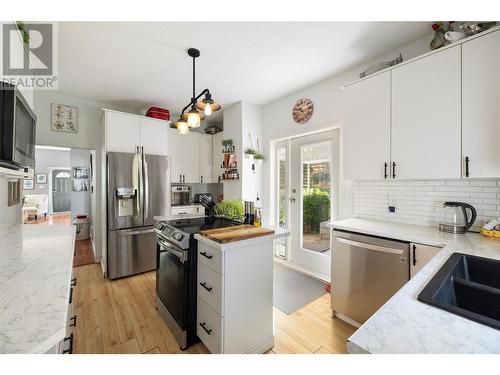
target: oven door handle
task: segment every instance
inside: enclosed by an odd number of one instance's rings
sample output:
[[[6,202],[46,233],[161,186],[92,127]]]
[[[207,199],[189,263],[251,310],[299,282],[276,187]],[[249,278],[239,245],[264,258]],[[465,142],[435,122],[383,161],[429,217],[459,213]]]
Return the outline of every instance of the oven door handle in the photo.
[[[174,255],[183,263],[187,261],[187,255],[184,251],[180,250],[177,250],[174,246],[163,240],[157,238],[157,241],[160,247],[160,253],[168,252],[173,254]]]

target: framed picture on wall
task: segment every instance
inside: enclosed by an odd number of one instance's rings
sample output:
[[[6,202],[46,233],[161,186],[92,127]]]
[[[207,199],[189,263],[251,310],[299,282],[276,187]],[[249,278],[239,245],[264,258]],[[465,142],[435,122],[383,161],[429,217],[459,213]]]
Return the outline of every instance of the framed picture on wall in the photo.
[[[73,191],[78,192],[88,191],[88,180],[84,179],[74,179],[73,182]]]
[[[54,131],[76,133],[78,132],[78,111],[77,107],[70,106],[53,103],[51,103],[51,130]]]
[[[37,173],[35,178],[36,180],[36,184],[46,184],[47,182],[47,174],[45,173]]]
[[[89,171],[87,167],[74,167],[73,170],[73,178],[88,178],[89,176]]]
[[[26,190],[33,190],[34,188],[34,180],[32,179],[27,179],[23,180],[23,189]]]

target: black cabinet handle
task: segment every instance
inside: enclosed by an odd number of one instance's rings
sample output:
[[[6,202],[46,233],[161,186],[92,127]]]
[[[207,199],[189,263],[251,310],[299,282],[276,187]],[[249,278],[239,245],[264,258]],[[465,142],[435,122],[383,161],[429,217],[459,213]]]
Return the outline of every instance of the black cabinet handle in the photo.
[[[211,287],[207,287],[205,282],[201,282],[200,285],[209,292],[211,292],[213,288]]]
[[[201,176],[201,183],[203,183],[203,176]]]
[[[393,162],[392,165],[392,178],[396,178],[396,162]]]
[[[416,245],[413,245],[413,249],[412,247],[413,253],[413,266],[415,266],[417,262],[416,257]]]
[[[70,292],[69,300],[69,304],[73,303],[72,302],[73,296],[73,287],[71,287]]]
[[[74,278],[72,279],[71,280],[71,284],[69,285],[73,286],[76,286],[76,282],[77,280],[78,279]]]
[[[384,164],[384,179],[387,179],[388,177],[387,170],[388,164],[386,161]]]
[[[70,319],[70,327],[76,327],[77,323],[77,318],[76,314],[71,318]]]
[[[63,350],[63,354],[72,354],[73,352],[73,333],[71,333],[69,337],[64,338],[64,342],[69,341],[69,344],[68,349]]]
[[[139,146],[136,146],[136,153],[139,154]]]
[[[185,183],[185,175],[183,175],[183,183]]]
[[[206,323],[204,322],[200,322],[199,325],[203,328],[205,332],[209,335],[212,333],[212,329],[207,329],[206,327]]]
[[[200,252],[200,256],[201,255],[207,258],[208,259],[212,259],[213,257],[213,255],[207,255],[207,253],[205,252]]]
[[[466,156],[465,159],[465,176],[468,177],[469,177],[469,162],[470,160],[468,156]]]

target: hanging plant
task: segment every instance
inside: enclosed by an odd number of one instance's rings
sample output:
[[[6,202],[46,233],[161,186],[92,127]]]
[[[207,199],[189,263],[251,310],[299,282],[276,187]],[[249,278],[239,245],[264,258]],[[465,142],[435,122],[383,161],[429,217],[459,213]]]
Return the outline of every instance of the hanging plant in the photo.
[[[28,44],[29,44],[30,37],[28,31],[26,31],[25,26],[23,21],[16,21],[16,23],[17,27],[21,34],[23,41],[23,43]]]
[[[250,147],[246,149],[245,149],[244,153],[246,158],[249,159],[253,159],[256,154],[257,154],[257,150],[254,149]]]
[[[254,155],[254,160],[255,160],[257,164],[262,164],[262,163],[265,159],[264,155],[258,152]]]

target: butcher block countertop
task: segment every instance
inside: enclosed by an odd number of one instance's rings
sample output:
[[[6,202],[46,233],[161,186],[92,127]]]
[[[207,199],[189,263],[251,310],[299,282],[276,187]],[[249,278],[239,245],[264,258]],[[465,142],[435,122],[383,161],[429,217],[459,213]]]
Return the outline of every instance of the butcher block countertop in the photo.
[[[198,241],[203,242],[209,245],[222,251],[226,251],[232,249],[239,248],[261,243],[283,237],[287,237],[290,234],[288,230],[278,227],[273,227],[267,226],[265,227],[254,227],[254,228],[268,231],[268,234],[262,234],[256,237],[247,238],[243,239],[239,239],[232,242],[220,243],[209,238],[199,233],[194,236]],[[228,229],[232,229],[237,228],[237,226],[228,228]]]
[[[227,243],[244,240],[252,238],[270,235],[275,233],[274,229],[249,225],[239,225],[235,226],[223,228],[212,229],[200,231],[200,234],[216,242],[221,243]]]

